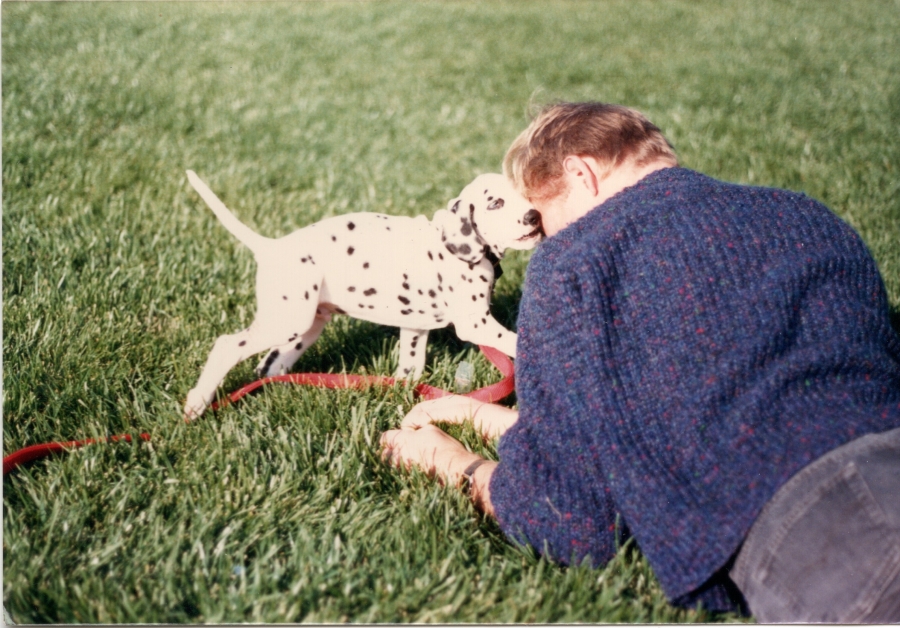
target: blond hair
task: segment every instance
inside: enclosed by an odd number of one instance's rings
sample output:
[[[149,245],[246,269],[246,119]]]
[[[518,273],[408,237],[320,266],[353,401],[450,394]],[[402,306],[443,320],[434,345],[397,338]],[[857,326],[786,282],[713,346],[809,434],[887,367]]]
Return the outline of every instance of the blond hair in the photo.
[[[530,124],[512,143],[503,161],[503,171],[513,182],[518,190],[529,199],[553,199],[564,191],[563,160],[570,155],[594,157],[605,168],[604,177],[614,168],[628,161],[639,167],[660,160],[668,161],[677,166],[677,158],[673,148],[658,128],[639,112],[624,106],[595,102],[571,103],[562,102],[545,106],[539,111]]]

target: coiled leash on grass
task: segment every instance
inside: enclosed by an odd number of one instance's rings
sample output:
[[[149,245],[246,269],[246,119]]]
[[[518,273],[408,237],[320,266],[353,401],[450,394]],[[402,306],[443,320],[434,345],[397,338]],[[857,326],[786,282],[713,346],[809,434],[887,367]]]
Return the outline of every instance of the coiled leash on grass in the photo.
[[[395,378],[384,376],[368,376],[335,374],[297,373],[262,378],[245,386],[209,406],[209,410],[215,410],[236,401],[253,391],[269,383],[287,383],[320,387],[332,389],[345,388],[361,389],[374,385],[392,386],[396,383]],[[4,476],[23,464],[46,457],[52,454],[79,448],[90,444],[121,441],[130,442],[134,439],[131,435],[126,434],[72,441],[37,444],[23,448],[3,458],[3,472]],[[504,375],[502,380],[466,394],[464,396],[483,402],[493,403],[506,397],[514,391],[514,369],[512,361],[502,351],[486,346],[479,346],[484,355]],[[422,383],[415,386],[414,393],[427,401],[452,394],[448,391]],[[136,437],[148,442],[151,438],[149,433],[141,433]]]

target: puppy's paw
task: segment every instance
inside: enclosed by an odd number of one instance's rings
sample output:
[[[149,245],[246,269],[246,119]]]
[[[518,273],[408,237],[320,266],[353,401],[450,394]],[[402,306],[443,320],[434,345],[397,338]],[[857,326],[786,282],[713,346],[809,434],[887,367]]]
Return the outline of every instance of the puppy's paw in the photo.
[[[186,420],[191,420],[199,418],[204,412],[208,405],[203,395],[195,389],[192,389],[188,394],[184,408],[183,415]]]

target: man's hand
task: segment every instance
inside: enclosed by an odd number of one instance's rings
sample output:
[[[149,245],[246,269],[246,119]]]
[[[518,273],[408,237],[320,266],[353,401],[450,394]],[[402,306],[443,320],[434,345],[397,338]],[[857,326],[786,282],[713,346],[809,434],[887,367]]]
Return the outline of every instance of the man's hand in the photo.
[[[459,395],[450,395],[417,404],[402,421],[401,428],[415,428],[439,422],[459,424],[471,419],[475,428],[487,439],[502,435],[518,418],[518,412],[502,406],[483,402]]]
[[[415,465],[445,484],[458,485],[465,470],[476,462],[482,462],[473,473],[470,484],[470,494],[476,506],[489,515],[493,515],[493,509],[490,500],[489,485],[491,476],[497,463],[488,461],[469,451],[459,442],[435,426],[428,424],[417,429],[407,428],[386,431],[381,437],[382,457],[396,466],[404,466],[408,468]]]
[[[468,451],[461,443],[433,425],[426,424],[419,428],[404,428],[385,432],[381,437],[382,455],[383,459],[388,460],[395,466],[404,466],[408,468],[414,464],[430,475],[436,476],[440,481],[456,484],[462,471],[469,464],[480,457]]]

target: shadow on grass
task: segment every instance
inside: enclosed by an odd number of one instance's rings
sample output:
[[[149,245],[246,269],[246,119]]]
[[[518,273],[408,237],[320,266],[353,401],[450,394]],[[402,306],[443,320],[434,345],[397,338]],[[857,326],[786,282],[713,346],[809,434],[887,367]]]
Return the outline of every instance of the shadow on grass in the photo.
[[[292,368],[290,372],[357,372],[361,370],[392,375],[390,370],[385,371],[393,349],[399,338],[399,328],[374,324],[347,316],[335,316],[322,335]],[[444,328],[430,331],[428,339],[428,350],[429,358],[425,368],[433,368],[439,356],[459,354],[475,344],[459,339],[452,325]],[[511,292],[505,291],[496,294],[491,306],[494,317],[508,329],[515,329],[521,290],[517,288]]]

